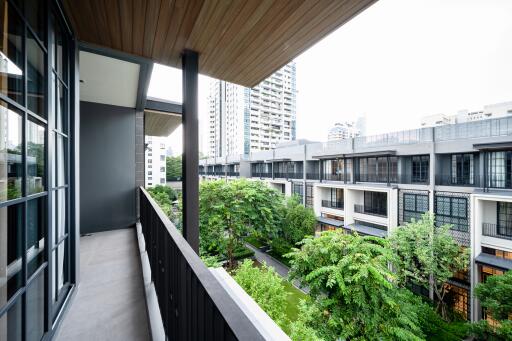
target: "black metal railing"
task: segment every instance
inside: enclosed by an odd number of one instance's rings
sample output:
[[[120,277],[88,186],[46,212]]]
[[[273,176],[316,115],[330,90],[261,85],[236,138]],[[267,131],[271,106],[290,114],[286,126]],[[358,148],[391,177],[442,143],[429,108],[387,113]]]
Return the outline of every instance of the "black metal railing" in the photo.
[[[303,173],[301,172],[293,172],[295,173],[287,172],[275,172],[274,175],[275,178],[294,179],[302,179],[303,177]]]
[[[354,212],[357,213],[372,215],[382,217],[387,217],[387,213],[385,213],[378,209],[373,207],[368,207],[361,204],[354,204]]]
[[[486,223],[482,223],[482,235],[492,237],[504,239],[512,240],[512,227],[508,227],[508,226],[501,227],[496,224]]]
[[[342,202],[333,201],[329,200],[322,200],[321,203],[322,207],[337,209],[344,209],[344,203]]]
[[[154,283],[163,324],[166,335],[169,340],[264,340],[262,335],[220,283],[208,269],[156,203],[144,189],[140,187],[140,219],[151,270],[151,278]]]
[[[344,178],[344,174],[338,174],[324,173],[322,176],[322,177],[324,180],[333,181],[344,181],[345,177]]]
[[[476,174],[472,175],[463,176],[459,176],[451,174],[436,174],[436,185],[455,186],[476,187],[480,187],[480,178]]]
[[[268,172],[252,172],[252,177],[269,178],[273,177],[272,176],[272,173]]]
[[[319,180],[320,176],[320,174],[318,173],[313,172],[311,173],[306,173],[306,178],[312,180]]]
[[[232,176],[237,177],[239,176],[239,172],[227,172],[227,176]]]

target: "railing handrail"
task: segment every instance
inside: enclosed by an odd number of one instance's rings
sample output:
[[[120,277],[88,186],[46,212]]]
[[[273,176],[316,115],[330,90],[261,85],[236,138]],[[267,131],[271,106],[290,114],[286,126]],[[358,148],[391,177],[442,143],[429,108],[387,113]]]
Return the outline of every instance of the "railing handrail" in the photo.
[[[158,205],[144,188],[140,187],[141,194],[147,199],[149,203],[168,233],[190,268],[195,275],[209,297],[236,338],[240,340],[264,340],[263,336],[235,302],[210,271],[195,252]],[[170,314],[176,314],[173,310]],[[148,245],[147,239],[145,244]],[[144,225],[142,225],[144,231]],[[186,326],[181,327],[186,328]]]

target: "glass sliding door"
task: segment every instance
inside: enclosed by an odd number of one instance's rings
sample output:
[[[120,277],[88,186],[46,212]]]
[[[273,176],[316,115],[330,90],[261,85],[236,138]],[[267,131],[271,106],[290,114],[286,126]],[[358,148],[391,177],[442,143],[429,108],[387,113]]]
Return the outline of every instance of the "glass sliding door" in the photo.
[[[61,12],[54,1],[34,0],[12,1],[0,0],[0,340],[41,340],[46,332],[51,330],[55,316],[70,287],[70,256],[69,149],[69,49],[68,44],[70,37],[59,17],[52,14]]]

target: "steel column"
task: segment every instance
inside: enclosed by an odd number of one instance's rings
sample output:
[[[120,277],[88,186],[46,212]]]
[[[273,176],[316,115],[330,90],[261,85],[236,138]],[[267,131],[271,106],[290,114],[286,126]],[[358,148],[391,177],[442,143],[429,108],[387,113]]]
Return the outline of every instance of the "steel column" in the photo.
[[[183,110],[182,120],[183,128],[183,160],[182,164],[183,184],[183,235],[194,251],[199,253],[199,176],[198,171],[199,159],[198,126],[198,53],[190,50],[185,50],[182,54],[182,78],[183,100],[182,108]]]

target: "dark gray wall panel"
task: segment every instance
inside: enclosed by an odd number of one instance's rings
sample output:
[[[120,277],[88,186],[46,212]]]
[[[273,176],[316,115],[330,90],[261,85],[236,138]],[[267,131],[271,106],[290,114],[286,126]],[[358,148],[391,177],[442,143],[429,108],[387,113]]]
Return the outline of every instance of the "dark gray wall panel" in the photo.
[[[136,114],[135,109],[114,106],[87,102],[80,102],[80,109],[80,208],[80,223],[81,233],[91,233],[127,227],[133,225],[136,220],[135,201],[136,175],[135,148],[135,130]]]

